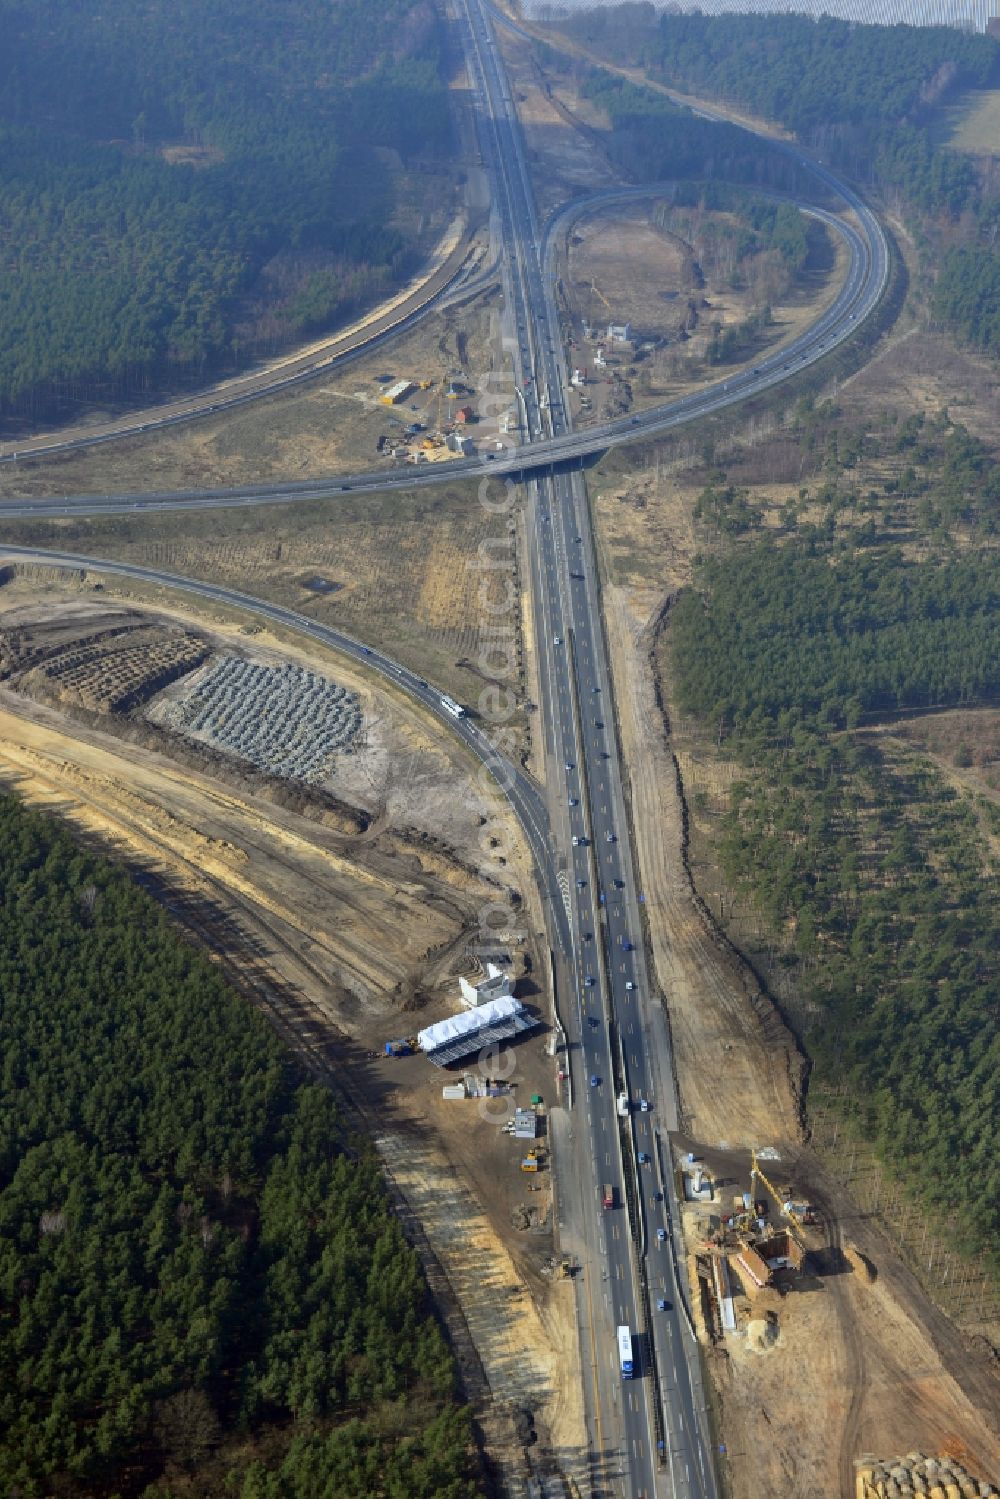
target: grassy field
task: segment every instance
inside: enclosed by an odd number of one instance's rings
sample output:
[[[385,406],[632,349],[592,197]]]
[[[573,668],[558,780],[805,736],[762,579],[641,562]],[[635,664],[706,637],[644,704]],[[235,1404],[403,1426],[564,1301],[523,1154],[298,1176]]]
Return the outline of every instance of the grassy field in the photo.
[[[947,122],[941,142],[959,151],[978,154],[1000,155],[1000,89],[973,91],[962,104],[953,107],[945,112]]]
[[[489,341],[494,301],[489,294],[465,305],[430,314],[388,350],[376,350],[335,369],[331,374],[277,395],[167,429],[46,458],[7,464],[0,472],[0,496],[46,496],[73,493],[111,493],[215,487],[315,477],[392,465],[377,449],[380,436],[400,441],[405,424],[415,419],[411,406],[419,403],[418,418],[432,427],[448,410],[436,396],[442,380],[461,369],[466,384],[477,390],[495,373]],[[397,409],[380,405],[380,374],[415,381],[431,381],[431,390],[416,393]]]
[[[506,621],[488,615],[480,596],[481,572],[473,566],[481,541],[506,535],[506,521],[488,514],[479,504],[474,486],[455,483],[415,495],[372,495],[246,510],[9,523],[0,526],[0,542],[58,547],[102,558],[126,560],[238,588],[299,610],[314,619],[343,629],[383,649],[463,701],[475,701],[484,683],[476,662],[487,631]],[[520,611],[509,613],[517,644],[518,674],[512,685],[521,692]]]

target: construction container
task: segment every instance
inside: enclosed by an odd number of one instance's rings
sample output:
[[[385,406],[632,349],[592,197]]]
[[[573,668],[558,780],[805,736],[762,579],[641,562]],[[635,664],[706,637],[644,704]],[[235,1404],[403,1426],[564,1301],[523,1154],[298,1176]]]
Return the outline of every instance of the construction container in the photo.
[[[464,1084],[449,1084],[442,1087],[442,1098],[448,1100],[464,1100],[467,1096]]]
[[[413,382],[404,379],[396,382],[385,389],[380,396],[380,401],[387,405],[396,405],[402,402],[414,389]]]

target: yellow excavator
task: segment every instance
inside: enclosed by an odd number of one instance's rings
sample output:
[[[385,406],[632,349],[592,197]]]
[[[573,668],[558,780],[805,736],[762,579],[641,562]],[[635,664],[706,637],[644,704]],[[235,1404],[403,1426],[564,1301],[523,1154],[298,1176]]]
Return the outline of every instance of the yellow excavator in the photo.
[[[791,1201],[789,1195],[780,1193],[767,1177],[762,1168],[756,1151],[752,1149],[751,1156],[750,1189],[751,1197],[755,1197],[755,1181],[759,1181],[767,1191],[775,1203],[781,1216],[787,1221],[793,1237],[804,1248],[800,1231],[800,1224],[815,1222],[815,1217],[811,1208],[805,1204],[798,1204]]]

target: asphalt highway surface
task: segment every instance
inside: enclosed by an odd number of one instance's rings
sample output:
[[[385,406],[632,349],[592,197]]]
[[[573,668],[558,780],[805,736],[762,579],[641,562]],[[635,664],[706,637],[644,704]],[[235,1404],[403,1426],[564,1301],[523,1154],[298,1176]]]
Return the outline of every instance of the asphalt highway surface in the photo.
[[[880,224],[862,199],[821,164],[790,143],[769,140],[771,148],[794,157],[814,179],[826,199],[839,200],[853,217],[848,220],[815,205],[800,203],[800,209],[822,220],[847,243],[849,271],[835,299],[814,324],[782,349],[762,358],[758,364],[680,399],[577,432],[565,425],[515,449],[442,464],[380,470],[285,483],[168,492],[148,491],[105,496],[90,494],[57,494],[39,499],[0,501],[0,517],[22,518],[45,513],[113,514],[147,510],[200,509],[292,502],[303,498],[408,489],[486,475],[521,477],[588,457],[612,447],[650,437],[736,405],[754,395],[792,379],[850,337],[877,306],[889,281],[889,249]],[[534,380],[538,355],[553,354],[559,338],[557,319],[536,325],[530,347],[527,340],[527,320],[522,313],[519,324],[525,375]],[[521,231],[545,277],[552,278],[553,221],[541,232],[532,210],[531,226]],[[378,337],[379,341],[409,328],[423,313],[455,290],[451,283]],[[599,194],[581,201],[581,207],[620,196],[655,196],[656,184],[644,188]],[[244,404],[274,391],[270,385],[265,392],[250,391],[225,404]],[[112,440],[114,433],[75,440],[65,448]],[[288,377],[288,384],[315,377],[315,370]],[[150,431],[173,422],[172,417],[134,430]],[[58,444],[45,452],[63,451]]]
[[[888,279],[888,249],[880,227],[863,203],[819,164],[798,158],[852,212],[848,220],[808,206],[846,240],[850,253],[848,274],[834,302],[801,337],[752,368],[677,402],[575,433],[566,402],[568,379],[553,292],[553,233],[573,204],[540,228],[514,101],[485,0],[458,0],[484,165],[491,176],[504,291],[504,332],[524,427],[521,447],[482,459],[318,481],[232,490],[5,502],[0,515],[91,514],[280,503],[312,496],[408,489],[459,478],[514,476],[528,483],[528,536],[548,780],[544,789],[495,750],[484,727],[471,717],[454,720],[433,688],[389,658],[344,634],[292,611],[228,589],[136,566],[43,549],[3,547],[0,552],[49,565],[92,569],[192,592],[304,633],[372,668],[435,712],[501,783],[529,839],[543,896],[570,1080],[551,1115],[561,1243],[578,1253],[577,1305],[583,1368],[564,1370],[565,1379],[583,1378],[593,1494],[630,1499],[716,1499],[717,1489],[700,1369],[675,1242],[678,1214],[667,1134],[678,1124],[672,1061],[662,998],[652,991],[645,958],[643,896],[637,881],[600,603],[599,582],[586,488],[576,460],[619,443],[655,435],[791,378],[851,334],[878,302]],[[615,1329],[628,1326],[634,1345],[635,1376],[622,1378]],[[614,1188],[614,1208],[600,1205],[604,1183]],[[650,196],[654,187],[598,196]]]
[[[665,1495],[714,1499],[716,1489],[707,1436],[698,1351],[685,1318],[672,1249],[672,1178],[661,1132],[677,1124],[671,1061],[662,1003],[651,993],[616,733],[612,686],[603,635],[598,579],[586,490],[580,473],[565,470],[533,479],[528,517],[552,831],[571,925],[571,944],[556,951],[556,977],[572,1087],[570,1119],[553,1110],[561,1242],[576,1244],[583,1269],[577,1292],[593,1492],[634,1496]],[[505,262],[504,303],[529,451],[567,451],[574,439],[566,402],[568,382],[553,296],[547,237],[540,234],[519,122],[489,16],[481,0],[465,0],[466,48],[480,109],[480,145],[494,180]],[[625,1378],[618,1359],[617,1328],[628,1327],[633,1341],[634,1375]],[[603,1184],[612,1185],[616,1206],[607,1211],[601,1204]]]

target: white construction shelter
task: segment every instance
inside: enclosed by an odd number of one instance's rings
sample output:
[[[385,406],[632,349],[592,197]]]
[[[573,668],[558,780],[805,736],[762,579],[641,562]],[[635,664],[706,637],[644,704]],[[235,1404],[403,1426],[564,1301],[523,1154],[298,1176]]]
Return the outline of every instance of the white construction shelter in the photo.
[[[418,1032],[418,1047],[435,1065],[444,1066],[493,1042],[508,1039],[537,1027],[541,1023],[538,1017],[526,1011],[520,1000],[508,995],[456,1014]]]

